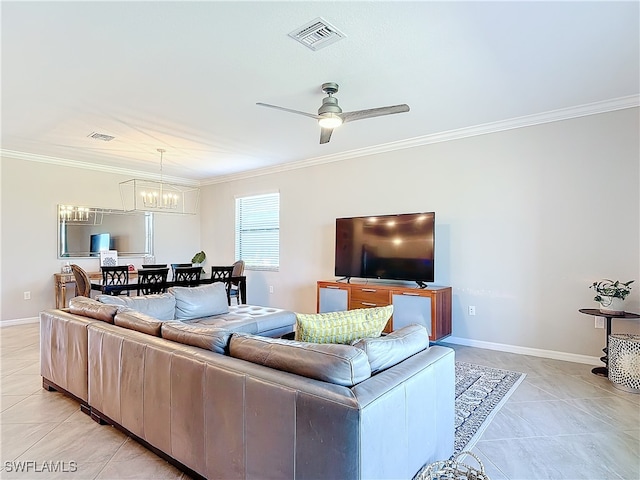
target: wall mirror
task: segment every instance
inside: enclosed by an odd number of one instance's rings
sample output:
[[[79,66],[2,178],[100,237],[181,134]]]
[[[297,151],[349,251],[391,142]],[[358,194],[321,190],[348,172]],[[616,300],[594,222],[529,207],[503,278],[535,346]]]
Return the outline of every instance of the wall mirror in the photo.
[[[117,250],[119,256],[138,256],[153,255],[153,214],[149,212],[127,212],[118,210],[64,205],[58,205],[57,223],[58,227],[58,258],[88,258],[100,256],[100,250]]]

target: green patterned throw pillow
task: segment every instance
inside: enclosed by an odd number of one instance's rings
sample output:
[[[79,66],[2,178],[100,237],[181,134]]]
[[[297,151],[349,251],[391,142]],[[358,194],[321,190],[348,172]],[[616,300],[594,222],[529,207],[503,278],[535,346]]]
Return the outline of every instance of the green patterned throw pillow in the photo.
[[[317,343],[333,343],[348,344],[357,339],[364,338],[379,337],[393,312],[393,305],[389,306],[313,314],[296,314],[297,320],[295,339],[299,341]]]

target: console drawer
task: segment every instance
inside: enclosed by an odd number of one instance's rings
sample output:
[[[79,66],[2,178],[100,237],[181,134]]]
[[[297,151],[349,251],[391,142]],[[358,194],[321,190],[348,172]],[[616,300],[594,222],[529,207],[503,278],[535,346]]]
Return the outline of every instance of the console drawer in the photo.
[[[359,308],[369,308],[390,305],[390,300],[389,291],[386,289],[378,289],[374,286],[370,287],[352,287],[351,292],[351,296],[349,306],[350,309]]]

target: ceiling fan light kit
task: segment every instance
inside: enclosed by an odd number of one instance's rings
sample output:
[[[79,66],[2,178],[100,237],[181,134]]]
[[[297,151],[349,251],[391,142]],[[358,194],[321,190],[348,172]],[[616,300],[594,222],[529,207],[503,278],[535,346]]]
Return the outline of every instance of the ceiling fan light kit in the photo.
[[[323,100],[317,115],[312,114],[274,105],[258,102],[257,105],[276,109],[313,118],[317,120],[321,129],[320,144],[328,143],[331,137],[332,131],[346,122],[387,115],[406,112],[410,110],[409,106],[405,104],[348,112],[343,112],[341,108],[338,104],[338,99],[332,95],[338,92],[339,85],[333,82],[323,83],[321,88],[327,95]]]

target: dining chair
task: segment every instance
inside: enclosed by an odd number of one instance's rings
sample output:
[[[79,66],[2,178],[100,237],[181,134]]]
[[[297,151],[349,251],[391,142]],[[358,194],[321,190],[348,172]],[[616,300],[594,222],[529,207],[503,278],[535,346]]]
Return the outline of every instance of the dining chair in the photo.
[[[171,265],[172,273],[172,277],[175,282],[176,277],[175,270],[179,267],[191,267],[194,265],[191,263],[172,263]]]
[[[91,287],[91,283],[87,272],[76,264],[71,264],[71,269],[74,276],[76,285],[75,290],[75,295],[78,296],[90,297]]]
[[[224,285],[227,297],[228,304],[230,304],[230,299],[231,279],[233,268],[233,266],[211,266],[211,282],[224,282]]]
[[[222,281],[228,280],[231,278],[233,270],[233,266],[211,266],[211,280],[213,281],[217,280]]]
[[[143,269],[138,272],[138,284],[137,295],[144,295],[157,294],[166,292],[166,284],[169,268],[165,267],[163,268],[147,268]]]
[[[230,298],[235,298],[238,305],[240,304],[239,287],[239,280],[233,280],[232,278],[229,293]],[[232,277],[241,277],[244,273],[245,263],[243,260],[239,260],[233,263]]]
[[[129,270],[127,265],[122,266],[101,266],[102,280],[102,285],[106,286],[109,285],[127,285],[129,281]],[[125,293],[129,296],[129,290],[125,290],[118,292],[111,292],[111,295],[116,295],[120,294]]]
[[[186,286],[190,287],[199,285],[200,281],[200,277],[202,269],[200,266],[193,267],[193,266],[185,267],[176,266],[174,270],[174,281],[177,285],[182,286]]]
[[[143,264],[142,267],[143,269],[148,268],[156,269],[159,268],[163,268],[167,267],[167,264]]]

